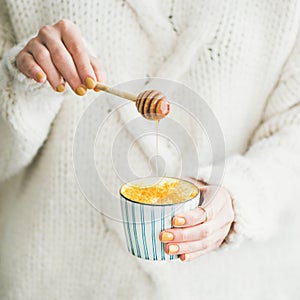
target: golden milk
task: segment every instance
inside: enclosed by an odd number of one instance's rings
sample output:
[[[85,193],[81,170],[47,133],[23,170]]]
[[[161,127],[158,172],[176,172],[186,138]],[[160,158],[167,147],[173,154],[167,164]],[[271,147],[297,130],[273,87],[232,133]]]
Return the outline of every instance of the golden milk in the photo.
[[[191,183],[186,181],[174,178],[163,178],[156,183],[152,185],[145,185],[141,182],[138,184],[129,184],[123,185],[120,192],[126,198],[135,202],[139,202],[139,203],[160,205],[167,204],[174,204],[184,202],[197,196],[198,192],[198,188]]]

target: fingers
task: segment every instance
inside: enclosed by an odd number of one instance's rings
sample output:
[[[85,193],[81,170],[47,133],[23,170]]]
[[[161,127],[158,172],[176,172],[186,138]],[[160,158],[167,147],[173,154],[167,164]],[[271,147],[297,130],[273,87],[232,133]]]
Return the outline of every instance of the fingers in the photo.
[[[96,81],[104,81],[104,76],[101,64],[100,62],[96,57],[90,56],[90,62],[93,69],[96,77]]]
[[[90,57],[90,61],[93,68],[94,72],[95,73],[97,82],[105,82],[106,80],[106,75],[104,71],[101,63],[99,59],[95,57],[91,56]],[[97,92],[101,91],[99,89],[95,88],[93,89]]]
[[[227,204],[223,205],[223,207],[218,213],[218,215],[211,219],[208,219],[208,221],[203,223],[203,221],[206,217],[206,213],[200,208],[197,208],[186,213],[184,215],[187,224],[192,224],[192,226],[186,226],[176,227],[165,230],[161,232],[159,237],[162,242],[179,242],[194,241],[206,238],[214,233],[226,225],[230,225],[234,218],[234,214],[232,209],[231,202]]]
[[[29,41],[25,48],[19,53],[16,59],[16,65],[19,70],[28,77],[34,79],[38,82],[43,82],[47,79],[55,91],[63,92],[66,81],[77,95],[83,96],[88,89],[93,89],[97,81],[103,81],[103,73],[100,64],[96,58],[91,58],[88,53],[85,47],[78,27],[70,21],[66,20],[62,20],[52,26],[48,25],[42,27],[36,37]]]
[[[200,240],[187,242],[179,243],[172,242],[165,245],[165,252],[170,255],[174,255],[174,254],[178,255],[183,254],[188,254],[197,252],[210,251],[219,247],[219,246],[222,242],[226,236],[229,230],[229,225],[227,225],[222,228],[221,228],[213,234],[204,239]]]
[[[51,56],[47,48],[36,38],[30,41],[26,47],[27,51],[32,55],[35,61],[43,71],[46,75],[49,82],[53,89],[59,92],[63,92],[64,91],[65,83],[62,77],[56,68],[52,61]]]
[[[19,70],[26,76],[33,79],[37,82],[43,82],[47,80],[46,75],[41,68],[36,62],[31,54],[30,54],[26,51],[23,50],[17,55],[16,60],[16,65]]]
[[[224,187],[216,186],[207,186],[201,188],[203,195],[204,200],[201,206],[206,210],[207,214],[207,218],[210,220],[216,217],[221,210],[222,210],[224,206],[232,203],[231,197],[229,193]]]
[[[172,222],[174,227],[161,232],[159,237],[162,242],[166,243],[165,250],[168,254],[173,254],[182,255],[181,258],[183,261],[190,260],[219,247],[227,235],[234,219],[234,215],[231,198],[226,189],[222,188],[218,190],[209,186],[210,187],[201,188],[205,196],[203,204],[206,208],[199,207],[195,209],[176,216],[173,218]]]
[[[88,53],[83,42],[79,28],[71,22],[66,20],[60,20],[55,26],[61,27],[62,37],[62,41],[68,51],[72,57],[77,70],[78,75],[81,81],[84,82],[87,88],[92,89],[95,87],[96,80],[96,76],[93,68],[90,62],[90,58]]]
[[[200,226],[195,226],[187,228],[179,229],[169,229],[161,232],[159,237],[162,242],[180,242],[195,241],[206,238],[219,228],[219,227],[215,228],[214,222],[211,221]]]
[[[199,251],[191,253],[185,253],[180,255],[180,260],[184,262],[190,261],[195,259],[213,250],[218,248],[221,245],[219,245],[216,247],[212,246],[207,248],[204,250]]]
[[[78,74],[76,67],[72,58],[65,47],[61,41],[60,41],[53,45],[52,43],[46,44],[48,49],[51,53],[52,60],[57,69],[65,80],[70,86],[77,95],[82,96],[86,93],[86,87],[82,83],[81,79]]]
[[[39,38],[48,50],[50,54],[50,58],[58,71],[61,75],[74,91],[78,95],[83,96],[86,92],[86,87],[82,83],[80,76],[78,74],[77,69],[72,56],[68,51],[61,39],[61,32],[53,26],[45,26],[40,29],[39,34]]]
[[[195,226],[179,228],[174,228],[165,230],[160,233],[159,237],[162,242],[176,242],[180,243],[184,242],[195,241],[205,239],[212,235],[216,232],[221,228],[232,223],[232,216],[230,211],[226,209],[223,209],[216,218],[213,219],[202,224],[199,224]],[[198,207],[197,210],[202,211]]]
[[[226,204],[231,203],[231,200],[228,192],[224,188],[211,186],[203,186],[199,188],[204,200],[200,208],[196,208],[193,210],[175,216],[172,221],[172,225],[175,227],[188,227],[203,223],[205,221],[214,219],[223,208]]]
[[[179,215],[174,216],[172,220],[172,225],[175,227],[188,227],[200,224],[206,220],[207,218],[206,212],[203,210],[199,208],[195,208],[195,209],[188,211]]]
[[[102,66],[100,62],[96,57],[90,56],[90,61],[93,68],[94,72],[96,76],[96,81],[98,82],[102,82],[106,81],[105,75],[103,71]],[[94,91],[99,92],[102,90],[98,89],[95,86]]]

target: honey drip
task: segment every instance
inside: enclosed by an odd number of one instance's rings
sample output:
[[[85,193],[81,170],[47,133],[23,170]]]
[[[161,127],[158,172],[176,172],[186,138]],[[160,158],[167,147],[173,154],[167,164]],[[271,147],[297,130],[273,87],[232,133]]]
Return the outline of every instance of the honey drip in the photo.
[[[159,120],[157,120],[155,121],[156,125],[156,154],[155,161],[156,177],[158,177],[158,172],[159,174],[158,169],[158,134]]]

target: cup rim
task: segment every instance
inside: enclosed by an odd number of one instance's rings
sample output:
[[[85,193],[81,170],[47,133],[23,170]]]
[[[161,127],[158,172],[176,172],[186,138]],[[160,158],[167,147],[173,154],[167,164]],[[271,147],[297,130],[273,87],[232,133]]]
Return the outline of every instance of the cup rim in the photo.
[[[156,207],[170,206],[183,205],[183,204],[188,202],[191,201],[199,196],[200,192],[200,190],[194,183],[187,180],[176,177],[164,176],[148,176],[150,177],[137,178],[136,180],[140,179],[159,178],[174,179],[184,181],[192,185],[196,188],[198,192],[197,193],[194,197],[178,203],[160,204],[151,204],[139,202],[128,198],[121,193],[121,189],[126,185],[130,183],[130,182],[134,182],[135,180],[130,181],[121,185],[119,189],[119,193],[121,197],[130,202],[132,202],[136,204],[148,206],[158,206]]]

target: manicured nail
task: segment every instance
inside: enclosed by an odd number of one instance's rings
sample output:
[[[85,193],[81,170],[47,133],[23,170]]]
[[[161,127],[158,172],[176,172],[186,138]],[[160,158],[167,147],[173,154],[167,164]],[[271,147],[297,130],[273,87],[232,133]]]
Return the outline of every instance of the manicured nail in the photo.
[[[190,259],[190,255],[188,254],[184,254],[180,255],[180,260],[183,261],[188,261]]]
[[[179,247],[176,245],[172,244],[168,246],[168,253],[171,254],[177,253],[179,251]]]
[[[174,239],[174,235],[172,233],[168,232],[162,232],[161,237],[161,241],[164,242],[172,241]]]
[[[63,84],[61,84],[57,86],[56,91],[61,93],[64,92],[65,88],[65,85]]]
[[[176,226],[181,226],[185,224],[186,222],[185,218],[181,217],[174,217],[173,220],[173,225]]]
[[[86,93],[86,87],[83,85],[82,85],[76,89],[76,94],[80,96],[84,96]]]
[[[41,72],[37,72],[35,76],[38,82],[42,82],[46,77],[45,74],[44,74]]]
[[[94,81],[91,77],[87,77],[84,81],[87,88],[89,89],[93,89],[95,87],[95,83]]]

